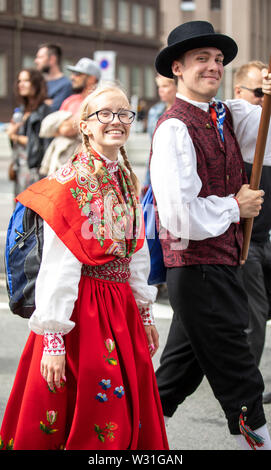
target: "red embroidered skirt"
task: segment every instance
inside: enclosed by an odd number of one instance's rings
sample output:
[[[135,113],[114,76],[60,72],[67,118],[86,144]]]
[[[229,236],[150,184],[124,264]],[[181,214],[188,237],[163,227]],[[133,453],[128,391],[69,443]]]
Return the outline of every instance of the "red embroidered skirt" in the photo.
[[[43,348],[43,337],[31,332],[21,358],[2,424],[0,447],[21,450],[50,450],[54,449],[81,450],[156,450],[168,450],[168,445],[161,406],[152,363],[148,349],[145,331],[129,284],[96,279],[86,276],[81,276],[78,299],[73,312],[72,319],[76,324],[72,331],[65,336],[66,356],[66,383],[59,389],[50,391],[40,372],[40,364]]]

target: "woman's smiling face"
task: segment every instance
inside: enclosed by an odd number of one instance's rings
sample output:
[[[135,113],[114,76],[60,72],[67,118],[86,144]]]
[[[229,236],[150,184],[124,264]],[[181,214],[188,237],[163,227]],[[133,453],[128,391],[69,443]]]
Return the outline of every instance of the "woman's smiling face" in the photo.
[[[96,114],[94,115],[81,122],[80,126],[84,133],[88,135],[90,145],[94,147],[95,150],[111,159],[117,159],[118,151],[120,147],[124,145],[128,138],[130,131],[130,124],[123,124],[115,114],[112,122],[105,124],[99,121]],[[104,91],[92,100],[90,95],[88,110],[88,115],[103,110],[108,110],[116,113],[122,110],[130,110],[130,104],[125,95],[122,91],[117,89],[115,90],[110,89]]]

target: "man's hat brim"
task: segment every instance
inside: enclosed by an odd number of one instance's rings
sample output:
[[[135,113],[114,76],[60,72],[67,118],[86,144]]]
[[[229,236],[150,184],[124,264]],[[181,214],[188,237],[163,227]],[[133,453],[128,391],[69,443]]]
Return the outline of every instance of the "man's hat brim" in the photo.
[[[223,64],[224,66],[231,62],[236,57],[238,50],[237,45],[233,39],[228,36],[221,34],[204,34],[193,38],[189,38],[183,41],[177,42],[161,50],[156,59],[155,66],[158,73],[169,78],[173,78],[172,67],[173,61],[180,58],[183,53],[193,49],[205,47],[214,47],[220,50],[224,56]]]

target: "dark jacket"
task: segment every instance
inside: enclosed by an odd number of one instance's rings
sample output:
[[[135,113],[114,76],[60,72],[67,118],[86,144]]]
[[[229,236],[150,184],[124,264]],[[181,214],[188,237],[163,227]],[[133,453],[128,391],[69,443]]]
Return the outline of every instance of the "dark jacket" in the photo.
[[[40,138],[39,135],[42,119],[51,112],[50,108],[46,104],[42,103],[36,110],[31,113],[29,117],[24,124],[23,128],[21,132],[28,137],[28,141],[26,149],[27,153],[27,157],[28,167],[31,168],[40,167],[40,165],[46,150],[52,139]]]

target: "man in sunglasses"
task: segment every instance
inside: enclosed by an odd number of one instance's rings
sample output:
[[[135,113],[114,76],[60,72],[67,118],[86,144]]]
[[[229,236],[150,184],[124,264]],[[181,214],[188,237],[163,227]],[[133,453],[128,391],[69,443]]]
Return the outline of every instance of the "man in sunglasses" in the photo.
[[[265,192],[265,196],[263,205],[259,215],[254,220],[250,246],[247,260],[243,268],[244,281],[249,301],[249,320],[248,338],[251,350],[254,355],[257,365],[259,365],[264,348],[266,329],[266,323],[270,315],[271,305],[271,245],[269,232],[271,228],[271,167],[263,165],[260,187]],[[235,98],[244,99],[252,104],[262,106],[263,102],[262,81],[262,72],[268,68],[267,65],[259,61],[252,61],[242,66],[235,72],[234,81],[234,88]],[[263,394],[263,403],[271,403],[271,391]],[[250,179],[252,168],[252,164],[245,162],[245,166],[248,178]]]
[[[268,69],[267,65],[260,61],[252,61],[246,64],[245,64],[238,69],[235,73],[234,78],[234,88],[235,98],[239,99],[243,99],[255,105],[262,105],[264,96],[262,89],[262,70]]]

